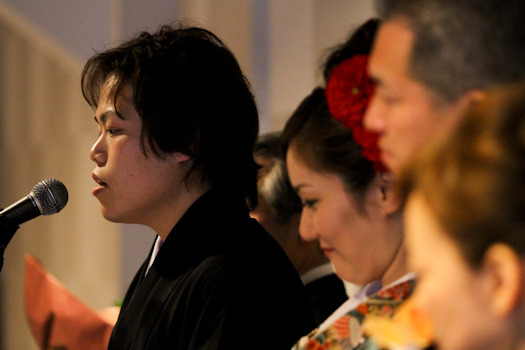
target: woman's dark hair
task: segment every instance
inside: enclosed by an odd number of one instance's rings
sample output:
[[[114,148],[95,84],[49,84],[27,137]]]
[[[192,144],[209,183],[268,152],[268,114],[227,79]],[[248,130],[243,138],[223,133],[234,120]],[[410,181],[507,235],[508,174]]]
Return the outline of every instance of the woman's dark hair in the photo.
[[[340,176],[348,191],[353,194],[360,204],[369,185],[374,178],[376,173],[371,162],[362,156],[361,148],[354,140],[351,130],[347,128],[330,114],[326,100],[324,89],[316,87],[310,95],[305,98],[287,122],[284,128],[281,139],[283,152],[285,155],[291,146],[307,166],[318,172],[325,173],[332,173]]]
[[[343,61],[357,54],[369,54],[371,51],[375,35],[380,24],[380,20],[376,18],[371,18],[351,33],[346,41],[336,46],[329,49],[321,68],[323,72],[323,77],[326,83],[327,82],[334,68]]]
[[[82,73],[82,91],[86,101],[95,109],[97,105],[101,87],[109,76],[117,80],[111,97],[116,108],[116,99],[125,84],[133,88],[133,104],[142,120],[142,148],[147,157],[146,144],[155,156],[162,158],[169,153],[178,152],[192,156],[193,165],[186,177],[186,181],[209,181],[216,186],[226,186],[237,191],[251,202],[256,204],[256,190],[257,166],[253,158],[253,149],[259,130],[258,113],[250,87],[235,57],[220,39],[204,28],[163,26],[155,33],[143,33],[115,48],[96,54],[88,60]]]
[[[360,204],[366,191],[376,174],[372,163],[362,156],[361,147],[355,142],[351,130],[347,128],[330,114],[323,88],[317,87],[311,94],[305,98],[287,122],[282,135],[282,148],[285,155],[291,145],[305,163],[315,171],[332,173],[340,176],[348,190],[353,194]],[[322,67],[325,83],[329,78],[332,70],[343,61],[357,54],[369,54],[372,46],[375,35],[380,23],[378,19],[373,18],[366,21],[350,34],[345,42],[330,49]]]
[[[424,153],[408,167],[399,179],[400,196],[405,199],[414,191],[420,193],[446,234],[457,244],[464,258],[473,268],[480,267],[486,252],[494,244],[500,243],[507,244],[519,254],[525,256],[525,113],[525,84],[518,84],[490,93],[486,100],[471,109],[456,131],[445,140],[440,139],[426,149]]]

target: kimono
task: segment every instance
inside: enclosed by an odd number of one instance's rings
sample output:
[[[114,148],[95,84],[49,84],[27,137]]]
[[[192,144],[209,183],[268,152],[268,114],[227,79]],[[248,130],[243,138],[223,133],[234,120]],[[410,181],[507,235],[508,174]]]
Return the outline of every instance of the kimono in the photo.
[[[300,279],[292,264],[279,245],[255,220],[250,218],[245,199],[225,190],[212,189],[196,201],[181,218],[163,243],[153,263],[146,274],[150,257],[146,260],[135,276],[124,299],[120,315],[111,336],[109,349],[179,349],[183,350],[200,349],[246,349],[248,344],[250,349],[289,349],[298,338],[314,327],[313,316]]]
[[[393,317],[399,307],[412,293],[415,286],[415,279],[413,274],[409,274],[383,289],[378,281],[368,285],[354,297],[350,299],[331,315],[321,326],[299,340],[292,349],[297,350],[323,350],[327,349],[338,350],[375,350],[379,349],[372,338],[363,331],[362,325],[366,318],[371,316],[389,318]]]

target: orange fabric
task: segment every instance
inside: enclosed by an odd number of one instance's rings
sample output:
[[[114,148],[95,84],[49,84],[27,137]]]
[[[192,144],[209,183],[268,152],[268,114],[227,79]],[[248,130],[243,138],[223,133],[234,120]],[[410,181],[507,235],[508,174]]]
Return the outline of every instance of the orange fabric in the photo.
[[[98,314],[68,291],[55,277],[48,273],[34,257],[26,254],[25,261],[25,278],[24,282],[25,302],[25,311],[31,331],[39,347],[46,350],[58,347],[68,349],[84,349],[88,350],[107,349],[111,333],[118,314],[118,308],[110,308]]]

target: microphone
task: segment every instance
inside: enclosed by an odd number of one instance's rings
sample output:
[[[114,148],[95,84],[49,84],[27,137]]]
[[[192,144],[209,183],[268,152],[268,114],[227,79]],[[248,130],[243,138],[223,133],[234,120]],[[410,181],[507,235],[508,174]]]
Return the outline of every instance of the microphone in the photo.
[[[12,224],[19,225],[40,215],[51,215],[57,213],[64,208],[68,200],[68,192],[64,184],[58,180],[54,179],[47,179],[41,181],[35,185],[30,193],[26,196],[0,212],[0,218],[6,219]]]
[[[6,247],[19,227],[19,225],[40,215],[51,215],[57,213],[64,208],[68,200],[68,193],[64,184],[55,179],[47,179],[41,181],[35,185],[29,194],[15,203],[0,212],[0,272],[3,267],[3,255]]]

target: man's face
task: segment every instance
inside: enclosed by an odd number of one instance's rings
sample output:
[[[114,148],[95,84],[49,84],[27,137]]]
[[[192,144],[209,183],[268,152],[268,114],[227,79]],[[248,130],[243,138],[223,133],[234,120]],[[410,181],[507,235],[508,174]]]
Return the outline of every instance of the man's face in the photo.
[[[456,120],[450,115],[456,111],[454,104],[446,105],[438,104],[430,91],[420,82],[413,79],[409,72],[409,61],[414,39],[413,34],[406,21],[402,19],[392,19],[383,23],[378,32],[369,61],[369,69],[371,77],[376,83],[376,88],[374,96],[367,110],[364,121],[365,127],[379,134],[378,144],[383,162],[396,174],[434,134],[440,135],[448,126],[450,120]]]
[[[126,85],[114,105],[111,95],[113,80],[109,78],[102,87],[95,118],[99,135],[90,152],[90,157],[96,165],[92,175],[97,184],[92,193],[100,202],[102,214],[108,220],[114,222],[143,224],[152,228],[160,235],[167,235],[174,225],[173,214],[182,207],[181,203],[188,192],[184,178],[192,162],[189,156],[176,152],[167,154],[164,160],[157,157],[147,148],[148,155],[145,154],[141,146],[142,121],[132,102],[132,88]],[[117,116],[117,107],[122,117]]]

